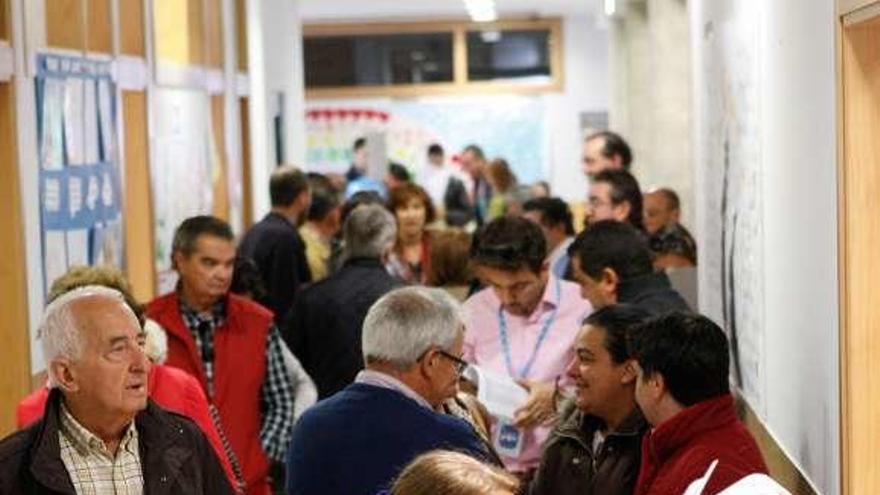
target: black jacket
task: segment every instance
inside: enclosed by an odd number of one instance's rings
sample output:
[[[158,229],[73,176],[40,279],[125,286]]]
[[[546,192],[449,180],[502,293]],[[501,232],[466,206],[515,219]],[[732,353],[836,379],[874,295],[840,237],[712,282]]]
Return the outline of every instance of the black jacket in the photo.
[[[164,410],[149,400],[147,408],[136,416],[135,423],[138,434],[139,451],[144,481],[144,493],[152,495],[233,494],[233,490],[213,449],[195,423],[184,417]],[[0,443],[0,495],[63,494],[75,495],[75,490],[60,455],[59,420],[61,393],[56,389],[50,393],[43,418],[26,429],[9,436]]]
[[[379,259],[354,259],[347,261],[338,272],[300,292],[293,307],[280,326],[283,338],[316,384],[320,398],[325,398],[349,385],[364,366],[362,355],[361,336],[362,325],[368,310],[380,297],[402,284],[388,273]]]
[[[271,212],[247,232],[243,238],[239,247],[239,255],[253,260],[258,268],[263,282],[268,293],[268,298],[256,301],[273,311],[277,319],[283,317],[292,305],[296,291],[301,285],[311,281],[311,275],[305,252],[305,245],[296,228],[282,215]]]
[[[641,440],[648,427],[647,423],[637,407],[616,431],[609,433],[600,447],[597,457],[593,455],[592,448],[593,437],[602,425],[602,421],[577,410],[573,401],[569,401],[563,409],[561,420],[546,442],[540,465],[528,493],[534,495],[630,495],[633,491],[639,474],[641,453]]]
[[[444,195],[444,204],[446,223],[451,226],[458,227],[463,227],[473,219],[474,211],[465,186],[463,182],[455,177],[451,177],[447,185]]]
[[[684,298],[673,288],[667,275],[662,272],[656,272],[635,277],[621,281],[617,288],[617,298],[619,303],[628,303],[645,310],[652,316],[657,316],[674,311],[681,311],[690,312],[691,310]]]

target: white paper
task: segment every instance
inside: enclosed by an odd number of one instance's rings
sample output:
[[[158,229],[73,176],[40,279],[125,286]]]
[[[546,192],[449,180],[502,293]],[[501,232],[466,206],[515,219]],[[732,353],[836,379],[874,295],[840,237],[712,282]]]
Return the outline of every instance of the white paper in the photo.
[[[89,265],[89,230],[84,229],[72,230],[67,231],[67,253],[69,266],[82,265]]]
[[[97,85],[95,80],[85,80],[84,85],[83,116],[82,127],[83,125],[85,163],[90,164],[94,164],[100,162],[99,145],[98,101],[97,94]]]
[[[42,168],[46,170],[59,170],[63,168],[64,158],[64,150],[63,146],[65,94],[66,88],[64,81],[52,78],[46,78],[44,85],[42,111],[42,137],[40,145],[40,153]]]
[[[110,81],[101,78],[98,82],[98,101],[100,114],[99,119],[101,135],[102,153],[104,161],[115,161],[116,140],[114,122],[112,107],[112,95],[110,89]]]
[[[528,391],[508,376],[490,372],[470,364],[462,376],[477,385],[477,398],[486,408],[492,416],[513,421],[515,412],[527,401]]]
[[[85,156],[84,149],[85,144],[83,112],[84,111],[83,102],[83,80],[75,77],[70,77],[65,80],[66,88],[64,102],[64,110],[63,114],[65,138],[65,142],[68,160],[68,164],[73,165],[80,165],[84,163]]]
[[[48,287],[58,277],[65,273],[68,269],[67,258],[67,244],[65,232],[61,231],[44,231],[44,259],[45,279]]]

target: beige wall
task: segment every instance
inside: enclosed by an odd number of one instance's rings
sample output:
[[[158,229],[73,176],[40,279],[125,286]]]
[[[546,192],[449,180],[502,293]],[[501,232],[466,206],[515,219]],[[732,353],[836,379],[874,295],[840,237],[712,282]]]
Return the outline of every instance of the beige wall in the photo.
[[[683,223],[693,230],[695,217],[694,213],[693,172],[691,130],[691,71],[689,19],[685,0],[647,0],[643,2],[631,2],[624,14],[611,20],[610,47],[611,96],[610,117],[611,128],[623,134],[631,144],[635,155],[634,172],[644,189],[662,186],[672,187],[680,194],[683,204]]]

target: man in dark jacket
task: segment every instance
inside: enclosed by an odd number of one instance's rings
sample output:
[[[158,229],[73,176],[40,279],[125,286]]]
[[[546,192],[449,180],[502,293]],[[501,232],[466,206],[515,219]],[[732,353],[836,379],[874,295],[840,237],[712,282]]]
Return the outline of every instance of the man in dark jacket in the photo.
[[[151,494],[234,494],[212,447],[195,424],[183,417],[163,410],[148,400],[147,377],[150,365],[143,351],[144,334],[135,316],[118,291],[105,287],[87,286],[69,292],[54,300],[46,309],[40,331],[53,389],[49,396],[44,416],[40,421],[0,442],[0,494],[146,493]]]
[[[364,366],[361,350],[361,327],[369,309],[379,298],[401,284],[384,269],[383,259],[396,240],[396,225],[394,217],[381,205],[366,205],[357,207],[346,219],[343,229],[345,263],[338,272],[304,290],[297,296],[295,304],[282,324],[282,336],[317,386],[320,398],[328,397],[349,385]]]
[[[634,394],[636,375],[634,363],[627,350],[627,339],[633,327],[648,317],[647,313],[637,307],[626,305],[612,305],[599,310],[586,319],[575,343],[574,357],[565,372],[576,383],[576,396],[562,407],[560,422],[546,442],[540,465],[530,489],[530,495],[630,495],[635,485],[639,468],[641,440],[648,426],[636,404]]]
[[[574,278],[581,286],[583,298],[588,299],[596,309],[613,304],[624,303],[635,305],[655,316],[676,310],[685,311],[691,310],[683,297],[672,288],[666,273],[654,271],[651,252],[643,234],[630,225],[612,220],[603,220],[590,225],[578,236],[569,248]]]
[[[270,179],[270,196],[272,207],[271,211],[245,234],[239,247],[239,255],[251,259],[256,263],[268,294],[267,298],[256,301],[273,311],[277,319],[282,318],[292,305],[295,293],[300,286],[312,280],[306,254],[305,244],[297,229],[297,222],[309,209],[311,197],[307,176],[293,166],[284,166],[275,170]]]
[[[287,457],[287,493],[291,495],[373,495],[388,488],[402,469],[419,455],[436,449],[455,450],[485,460],[487,454],[473,427],[462,419],[436,412],[441,403],[456,395],[460,374],[468,364],[461,359],[464,327],[458,303],[444,290],[413,286],[397,289],[380,298],[370,309],[364,321],[362,355],[367,368],[359,373],[354,383],[306,411],[296,424]]]

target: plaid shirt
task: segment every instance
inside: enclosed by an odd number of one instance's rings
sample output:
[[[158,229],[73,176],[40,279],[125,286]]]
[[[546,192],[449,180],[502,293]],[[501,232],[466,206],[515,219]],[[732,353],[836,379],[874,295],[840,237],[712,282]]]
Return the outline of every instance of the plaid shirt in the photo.
[[[134,421],[130,424],[118,446],[115,455],[109,451],[104,442],[76,421],[66,407],[62,403],[60,418],[59,441],[61,458],[68,473],[77,495],[99,495],[111,493],[121,495],[142,495],[144,482],[138,447],[138,436]]]
[[[262,427],[260,433],[260,440],[266,454],[275,461],[283,462],[294,421],[294,399],[293,388],[283,358],[281,337],[274,324],[269,330],[266,347],[267,367],[261,390]],[[213,342],[214,331],[223,325],[226,319],[226,309],[223,299],[215,304],[210,313],[200,314],[185,304],[181,298],[180,309],[184,322],[190,330],[200,355],[208,386],[209,399],[213,400],[214,351]]]

